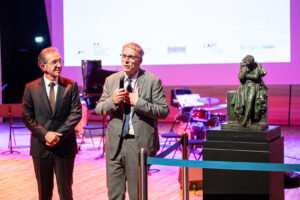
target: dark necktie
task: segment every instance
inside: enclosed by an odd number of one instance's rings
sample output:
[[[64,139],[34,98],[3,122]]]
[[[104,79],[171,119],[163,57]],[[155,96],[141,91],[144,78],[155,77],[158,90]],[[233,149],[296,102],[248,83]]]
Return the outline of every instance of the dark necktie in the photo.
[[[127,103],[124,103],[125,113],[125,118],[123,126],[122,136],[124,137],[128,134],[129,128],[130,113],[131,109],[131,105]],[[126,91],[131,92],[132,92],[131,82],[132,80],[128,78],[127,81],[128,79],[128,84],[126,88]]]
[[[53,112],[54,112],[55,106],[55,95],[54,90],[55,82],[50,82],[49,85],[50,87],[49,100],[52,111]]]

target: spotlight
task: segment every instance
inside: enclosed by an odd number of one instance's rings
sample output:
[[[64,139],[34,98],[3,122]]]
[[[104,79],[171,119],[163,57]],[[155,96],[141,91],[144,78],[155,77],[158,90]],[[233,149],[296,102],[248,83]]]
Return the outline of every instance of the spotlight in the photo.
[[[35,42],[38,43],[38,44],[43,42],[44,40],[45,39],[41,36],[36,36],[35,38]]]

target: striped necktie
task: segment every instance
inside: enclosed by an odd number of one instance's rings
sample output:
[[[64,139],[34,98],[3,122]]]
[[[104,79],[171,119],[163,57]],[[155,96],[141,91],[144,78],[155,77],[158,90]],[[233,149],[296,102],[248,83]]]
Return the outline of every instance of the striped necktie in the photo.
[[[56,83],[55,82],[51,82],[49,83],[50,91],[49,96],[49,100],[52,111],[53,112],[54,112],[55,106],[55,98],[54,87]]]

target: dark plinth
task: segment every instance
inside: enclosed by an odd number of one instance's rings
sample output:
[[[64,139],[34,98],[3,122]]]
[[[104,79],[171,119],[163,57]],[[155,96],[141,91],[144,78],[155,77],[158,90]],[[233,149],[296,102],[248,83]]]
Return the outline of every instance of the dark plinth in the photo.
[[[259,131],[242,130],[223,130],[219,127],[207,131],[206,137],[206,141],[203,142],[203,160],[218,161],[252,162],[277,163],[283,163],[284,150],[283,141],[283,137],[281,137],[281,130],[279,126],[269,126],[267,129]],[[259,200],[257,199],[284,200],[284,177],[282,172],[263,172],[253,171],[231,170],[225,170],[203,169],[203,195],[205,200],[215,199],[220,200],[228,199],[232,200],[236,199],[241,200],[247,199]]]

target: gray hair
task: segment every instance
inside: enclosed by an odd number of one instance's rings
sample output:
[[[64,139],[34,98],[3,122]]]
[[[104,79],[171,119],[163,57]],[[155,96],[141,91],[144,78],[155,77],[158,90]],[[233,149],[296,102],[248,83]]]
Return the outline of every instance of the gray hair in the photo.
[[[130,48],[138,52],[139,56],[142,57],[143,57],[144,53],[144,52],[141,46],[133,42],[129,42],[131,43],[128,43],[123,46],[123,51],[125,47],[126,48]]]
[[[40,52],[40,53],[38,57],[38,66],[40,66],[42,64],[46,64],[47,62],[46,55],[51,52],[58,52],[57,48],[53,47],[48,47],[44,49]]]

